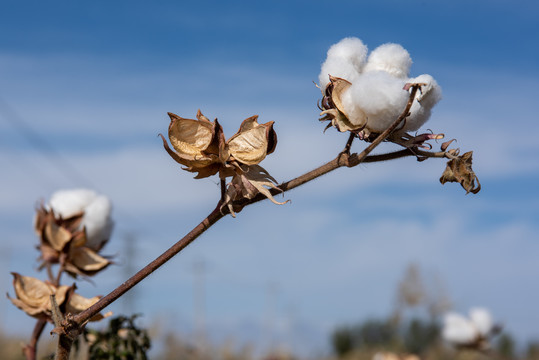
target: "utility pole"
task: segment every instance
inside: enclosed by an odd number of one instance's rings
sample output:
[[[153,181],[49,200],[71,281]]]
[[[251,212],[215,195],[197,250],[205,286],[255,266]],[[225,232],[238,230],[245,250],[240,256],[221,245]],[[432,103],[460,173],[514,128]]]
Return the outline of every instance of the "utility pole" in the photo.
[[[205,316],[206,306],[205,280],[207,267],[204,259],[198,259],[193,265],[194,282],[193,295],[194,315],[195,337],[197,346],[203,353],[206,345]]]
[[[123,253],[124,255],[123,278],[129,278],[135,273],[136,269],[136,262],[137,252],[136,245],[137,239],[133,232],[129,232],[123,235],[124,246]],[[136,299],[136,295],[137,289],[135,287],[123,295],[122,299],[123,303],[123,312],[128,316],[134,313],[134,300]]]

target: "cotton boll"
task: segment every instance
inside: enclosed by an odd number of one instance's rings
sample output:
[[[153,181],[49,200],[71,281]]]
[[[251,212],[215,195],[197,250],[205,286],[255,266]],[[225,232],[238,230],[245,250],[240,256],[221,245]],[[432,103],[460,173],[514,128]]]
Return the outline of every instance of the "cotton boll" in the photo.
[[[380,46],[373,50],[369,56],[364,69],[365,72],[370,71],[384,71],[395,77],[403,79],[408,77],[410,68],[412,63],[412,60],[407,50],[404,49],[400,44],[388,43]]]
[[[109,238],[112,232],[113,222],[110,215],[112,207],[110,200],[105,196],[99,195],[94,191],[86,189],[75,189],[71,190],[61,190],[54,193],[51,197],[47,207],[53,210],[55,214],[60,216],[65,219],[82,212],[84,213],[80,224],[80,229],[86,228],[87,241],[86,246],[95,250],[99,250]]]
[[[478,336],[478,332],[473,322],[459,314],[453,313],[448,313],[444,318],[444,322],[442,331],[442,335],[443,339],[447,341],[456,345],[464,345],[472,343],[476,340]]]
[[[406,120],[404,131],[416,131],[427,122],[431,115],[432,108],[441,100],[442,96],[441,88],[437,83],[433,77],[427,74],[423,74],[415,78],[408,79],[407,83],[422,83],[426,84],[417,91],[414,101],[410,110],[410,115]]]
[[[83,211],[86,206],[94,200],[97,196],[96,192],[88,189],[74,189],[72,190],[59,190],[52,195],[49,201],[49,208],[53,209],[56,214],[61,216],[65,219]]]
[[[367,122],[367,129],[371,132],[379,133],[388,128],[397,118],[404,109],[408,99],[408,92],[403,89],[405,82],[401,79],[392,76],[388,73],[383,71],[375,71],[373,72],[366,72],[357,77],[343,97],[343,105],[350,122]]]
[[[469,311],[469,315],[471,320],[481,335],[485,337],[489,336],[494,327],[493,320],[491,315],[487,309],[481,308],[473,308]]]
[[[361,72],[365,63],[367,54],[367,48],[360,39],[353,37],[348,37],[331,46],[327,53],[327,57],[322,67],[319,77],[321,87],[325,88],[329,82],[329,75],[342,78],[351,81]]]

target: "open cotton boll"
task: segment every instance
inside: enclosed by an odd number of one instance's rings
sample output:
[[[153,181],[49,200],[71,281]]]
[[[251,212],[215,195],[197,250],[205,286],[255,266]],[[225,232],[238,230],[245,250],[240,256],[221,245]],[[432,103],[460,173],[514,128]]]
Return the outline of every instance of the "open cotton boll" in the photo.
[[[489,311],[483,308],[473,308],[469,310],[469,315],[471,320],[481,335],[488,337],[493,329],[494,326],[492,317]]]
[[[410,68],[412,63],[412,60],[407,50],[404,49],[400,44],[388,43],[380,46],[373,50],[369,56],[364,69],[365,72],[370,71],[384,71],[395,77],[404,79],[408,77]]]
[[[397,118],[404,109],[408,100],[409,93],[403,89],[405,83],[404,80],[396,78],[385,72],[381,71],[375,71],[373,72],[366,72],[357,77],[343,97],[343,106],[350,122],[356,125],[362,122],[367,124],[367,129],[371,132],[381,132],[388,128]]]
[[[422,86],[421,91],[417,91],[414,101],[410,110],[410,115],[406,120],[404,131],[416,131],[427,122],[431,115],[432,109],[442,98],[442,93],[441,88],[437,83],[433,77],[427,74],[423,74],[415,78],[408,79],[407,83],[423,83],[427,85]]]
[[[323,65],[319,76],[320,86],[324,89],[329,82],[329,75],[343,78],[347,80],[352,81],[362,70],[366,60],[368,50],[367,48],[360,39],[353,37],[348,37],[331,46],[327,53],[327,57]]]
[[[74,189],[70,190],[60,190],[54,193],[49,200],[48,207],[54,210],[55,214],[60,215],[63,219],[68,218],[80,212],[84,211],[85,207],[93,201],[97,197],[97,193],[95,191],[86,189]]]
[[[456,345],[463,345],[473,343],[477,338],[478,332],[472,321],[459,314],[455,313],[449,313],[445,315],[444,320],[442,332],[442,336],[445,341],[452,343]]]
[[[65,219],[82,212],[84,212],[79,228],[85,227],[87,238],[86,246],[95,250],[99,250],[109,238],[112,232],[113,222],[111,218],[111,214],[112,206],[110,200],[105,196],[99,195],[94,191],[86,189],[75,189],[71,190],[61,190],[54,193],[51,197],[47,207],[53,210],[55,214],[60,216]]]

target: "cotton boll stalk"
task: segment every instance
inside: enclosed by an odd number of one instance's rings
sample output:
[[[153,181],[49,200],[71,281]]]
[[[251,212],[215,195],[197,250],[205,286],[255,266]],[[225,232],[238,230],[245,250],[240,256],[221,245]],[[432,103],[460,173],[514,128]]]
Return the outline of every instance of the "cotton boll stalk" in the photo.
[[[457,345],[465,345],[473,343],[476,341],[479,334],[473,322],[461,315],[456,313],[450,313],[445,315],[443,327],[442,332],[442,336],[444,340],[450,343]]]
[[[400,44],[388,43],[380,46],[373,50],[369,56],[364,69],[365,72],[374,71],[384,71],[395,77],[403,79],[407,78],[409,76],[409,72],[412,62],[412,60],[407,50],[404,49]]]
[[[79,226],[80,229],[85,228],[87,239],[85,246],[97,251],[103,247],[110,237],[112,231],[113,223],[111,216],[112,205],[109,199],[105,196],[98,194],[94,191],[86,189],[75,189],[71,190],[61,190],[54,193],[51,197],[48,206],[48,208],[53,210],[55,214],[60,216],[65,219],[81,213],[83,213],[82,221]]]
[[[322,67],[319,79],[321,88],[323,89],[329,84],[329,75],[342,78],[351,81],[362,72],[367,56],[367,48],[360,39],[353,37],[348,37],[331,46],[327,53],[327,57]]]
[[[482,336],[487,337],[490,335],[494,328],[494,325],[492,317],[489,311],[483,308],[472,308],[469,312],[469,316],[472,322]]]
[[[427,122],[431,115],[432,109],[442,98],[442,93],[441,88],[437,83],[433,77],[427,74],[423,74],[415,78],[408,79],[408,83],[414,83],[425,84],[417,92],[414,100],[410,109],[410,116],[407,117],[405,126],[404,126],[403,131],[416,131]]]
[[[406,106],[409,94],[403,89],[405,82],[383,71],[376,71],[372,72],[366,72],[357,77],[348,90],[343,96],[343,106],[350,122],[354,124],[366,124],[366,131],[371,132],[378,133],[382,132],[390,126],[397,118]]]

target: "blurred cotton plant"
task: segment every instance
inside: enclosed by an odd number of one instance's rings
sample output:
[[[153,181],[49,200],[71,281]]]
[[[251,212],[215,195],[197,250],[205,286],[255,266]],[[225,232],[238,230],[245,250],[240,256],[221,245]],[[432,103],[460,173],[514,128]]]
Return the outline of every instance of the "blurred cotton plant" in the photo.
[[[458,348],[464,348],[485,351],[490,349],[490,339],[501,331],[501,326],[494,323],[493,319],[489,311],[484,308],[472,308],[469,312],[469,316],[467,317],[457,313],[452,312],[445,315],[442,330],[442,336],[445,341]]]
[[[35,359],[38,338],[47,322],[57,324],[67,316],[72,316],[85,310],[97,302],[101,297],[86,298],[75,292],[76,284],[61,285],[62,274],[66,273],[75,278],[79,276],[89,277],[105,269],[111,262],[108,258],[98,254],[110,238],[113,226],[111,215],[111,202],[107,197],[86,189],[75,189],[73,190],[61,190],[53,194],[48,202],[38,207],[34,220],[34,228],[39,240],[38,248],[40,255],[38,259],[40,263],[39,269],[47,269],[48,279],[43,281],[37,278],[23,275],[13,272],[13,285],[15,297],[7,296],[13,304],[27,314],[38,319],[30,342],[24,347],[23,351],[27,359]],[[98,321],[112,313],[101,314],[96,313],[88,321]],[[55,274],[53,269],[54,265],[59,265]]]
[[[52,195],[49,202],[38,209],[34,223],[36,232],[40,238],[39,249],[41,253],[40,259],[42,263],[40,268],[46,268],[50,273],[52,264],[61,264],[57,277],[64,271],[73,276],[81,275],[90,276],[106,268],[111,262],[108,258],[101,256],[99,252],[109,240],[112,231],[113,223],[111,216],[111,202],[107,197],[98,194],[94,191],[85,189],[76,189],[72,190],[61,190]]]

